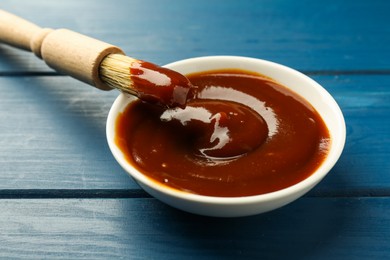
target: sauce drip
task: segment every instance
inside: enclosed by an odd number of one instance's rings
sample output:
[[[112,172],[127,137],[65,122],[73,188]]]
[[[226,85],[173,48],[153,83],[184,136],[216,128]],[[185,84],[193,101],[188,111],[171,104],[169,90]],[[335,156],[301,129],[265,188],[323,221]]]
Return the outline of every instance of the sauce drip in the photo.
[[[322,119],[310,104],[294,93],[270,79],[254,73],[238,70],[211,71],[188,75],[189,81],[197,87],[186,107],[166,109],[139,101],[132,102],[118,117],[116,123],[116,143],[121,149],[129,163],[156,182],[187,192],[210,196],[231,197],[256,195],[276,191],[293,185],[307,178],[319,167],[326,156],[330,143],[329,133]]]
[[[189,80],[183,75],[175,71],[144,61],[138,61],[132,63],[130,67],[130,79],[134,82],[134,86],[137,90],[139,98],[147,102],[154,103],[169,107],[184,107],[189,97],[190,91],[193,86]]]

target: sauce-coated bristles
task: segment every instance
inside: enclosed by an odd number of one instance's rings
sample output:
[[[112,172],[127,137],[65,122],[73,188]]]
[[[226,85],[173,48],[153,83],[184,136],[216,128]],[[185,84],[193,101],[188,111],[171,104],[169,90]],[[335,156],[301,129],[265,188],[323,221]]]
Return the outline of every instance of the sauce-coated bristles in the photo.
[[[137,95],[136,91],[132,88],[133,84],[130,73],[130,67],[132,63],[137,61],[137,60],[124,55],[116,54],[110,54],[105,58],[100,65],[99,73],[101,80],[109,86],[113,88],[118,89],[124,93],[128,93],[132,95]]]

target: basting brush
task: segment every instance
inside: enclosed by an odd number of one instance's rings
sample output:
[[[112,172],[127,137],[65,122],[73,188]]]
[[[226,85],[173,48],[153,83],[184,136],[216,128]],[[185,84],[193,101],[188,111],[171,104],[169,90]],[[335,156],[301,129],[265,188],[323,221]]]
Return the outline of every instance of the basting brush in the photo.
[[[65,29],[56,29],[42,28],[24,19],[0,9],[0,42],[22,49],[33,52],[36,56],[44,60],[48,66],[59,72],[70,76],[103,90],[117,89],[123,92],[136,96],[144,101],[170,107],[178,106],[183,107],[190,96],[192,85],[186,77],[177,72],[159,66],[149,62],[140,60],[126,56],[120,48],[93,38]]]

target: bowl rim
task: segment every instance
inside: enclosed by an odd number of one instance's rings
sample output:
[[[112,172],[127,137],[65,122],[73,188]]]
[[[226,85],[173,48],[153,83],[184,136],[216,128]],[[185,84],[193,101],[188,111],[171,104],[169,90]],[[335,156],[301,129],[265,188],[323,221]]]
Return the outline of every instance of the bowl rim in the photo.
[[[109,147],[116,160],[127,173],[137,181],[159,192],[181,200],[191,201],[206,204],[212,204],[229,205],[238,204],[242,205],[263,202],[267,202],[275,200],[298,193],[305,190],[308,191],[324,178],[336,163],[341,155],[346,141],[346,129],[344,117],[339,106],[333,97],[318,83],[309,77],[298,71],[286,66],[270,61],[256,58],[237,56],[216,55],[218,56],[207,56],[184,59],[167,64],[163,66],[169,68],[187,65],[192,63],[216,61],[220,63],[222,61],[229,62],[236,61],[261,63],[276,69],[281,69],[298,77],[306,81],[320,92],[327,100],[337,116],[337,121],[339,124],[338,132],[333,134],[330,130],[332,144],[328,154],[325,159],[315,172],[303,180],[291,186],[275,191],[268,193],[256,195],[236,197],[225,197],[209,196],[191,193],[172,188],[164,185],[143,174],[130,164],[126,160],[121,152],[114,142],[114,135],[115,121],[117,114],[122,110],[117,108],[122,105],[122,109],[137,98],[129,97],[122,93],[116,98],[108,114],[106,126],[106,135]],[[196,71],[207,71],[208,69]],[[338,138],[334,138],[335,134]]]

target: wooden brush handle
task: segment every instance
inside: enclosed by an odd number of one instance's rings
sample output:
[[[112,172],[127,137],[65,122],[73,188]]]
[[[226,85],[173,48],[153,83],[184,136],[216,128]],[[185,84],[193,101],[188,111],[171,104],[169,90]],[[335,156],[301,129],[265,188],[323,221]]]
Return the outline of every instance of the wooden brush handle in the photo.
[[[99,79],[99,66],[103,59],[109,54],[124,54],[120,48],[66,29],[62,29],[54,30],[46,28],[42,28],[28,21],[0,9],[0,41],[9,45],[30,51],[43,60],[52,68],[59,72],[66,74],[101,89],[106,90],[112,89]]]

